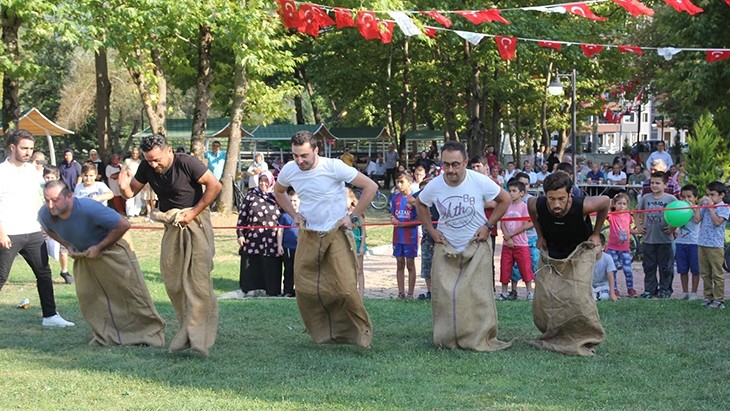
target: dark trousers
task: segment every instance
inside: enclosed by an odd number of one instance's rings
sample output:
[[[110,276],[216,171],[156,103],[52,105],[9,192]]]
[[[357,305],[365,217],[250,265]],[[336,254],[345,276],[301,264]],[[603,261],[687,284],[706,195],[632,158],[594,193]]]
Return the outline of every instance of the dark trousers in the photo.
[[[397,168],[387,168],[386,171],[384,182],[384,188],[388,189],[389,187],[390,189],[390,181],[392,180],[394,188],[396,184],[396,180]]]
[[[56,315],[56,309],[51,270],[49,265],[47,248],[43,234],[40,231],[35,233],[8,236],[12,244],[11,249],[0,249],[0,291],[7,280],[14,261],[17,255],[20,254],[28,264],[36,277],[37,288],[43,314],[43,317],[50,317]]]
[[[296,250],[295,248],[285,248],[284,253],[282,257],[284,270],[283,277],[284,277],[283,284],[284,287],[283,292],[285,295],[294,293],[294,261]]]
[[[642,264],[645,276],[644,283],[644,291],[654,294],[659,292],[671,294],[672,291],[674,256],[671,243],[661,244],[650,244],[644,243],[642,246],[643,259]],[[657,282],[657,268],[659,273],[659,278]]]
[[[268,296],[277,296],[281,295],[282,278],[282,265],[280,257],[273,257],[250,254],[241,257],[240,274],[239,283],[243,292],[247,292],[259,289],[264,289]]]

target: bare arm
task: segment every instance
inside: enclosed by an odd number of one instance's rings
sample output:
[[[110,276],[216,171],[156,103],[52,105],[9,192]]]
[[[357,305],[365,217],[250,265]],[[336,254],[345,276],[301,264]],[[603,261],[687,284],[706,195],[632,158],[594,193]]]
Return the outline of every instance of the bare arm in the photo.
[[[588,239],[598,246],[601,246],[600,236],[600,232],[607,217],[610,206],[610,198],[607,196],[588,196],[590,197],[585,197],[583,205],[583,213],[585,217],[592,213],[596,212],[596,219],[593,233]]]
[[[192,209],[184,213],[180,222],[187,225],[210,205],[216,199],[222,188],[221,182],[217,180],[210,170],[206,170],[204,174],[197,182],[204,186],[205,190],[203,195],[196,205],[194,205]]]
[[[128,169],[126,169],[119,173],[118,174],[118,183],[120,191],[121,196],[127,199],[131,198],[141,191],[144,185],[138,181],[133,177]]]
[[[537,197],[532,198],[528,199],[528,212],[530,216],[533,226],[537,233],[538,238],[536,247],[541,250],[547,250],[547,246],[539,223],[539,218],[536,207]]]
[[[289,197],[286,192],[287,188],[278,182],[276,182],[274,186],[274,196],[279,206],[282,210],[290,215],[294,219],[296,224],[300,227],[305,227],[306,221],[294,208]]]
[[[441,243],[443,242],[443,234],[439,231],[435,229],[431,220],[430,210],[428,206],[421,202],[420,198],[416,198],[415,204],[417,211],[417,215],[422,224],[425,228],[434,241],[434,242]]]

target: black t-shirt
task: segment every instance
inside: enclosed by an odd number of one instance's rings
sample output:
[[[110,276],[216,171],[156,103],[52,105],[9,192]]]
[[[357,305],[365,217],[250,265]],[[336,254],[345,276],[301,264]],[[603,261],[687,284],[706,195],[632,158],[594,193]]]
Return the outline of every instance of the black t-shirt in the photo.
[[[550,258],[561,259],[567,258],[576,248],[581,243],[587,240],[592,233],[591,221],[584,218],[583,211],[583,203],[584,197],[573,197],[571,207],[567,214],[560,218],[554,216],[549,210],[547,204],[547,197],[537,197],[536,206],[541,232],[546,241]]]
[[[158,197],[159,209],[164,212],[174,208],[182,209],[192,207],[199,202],[203,194],[203,186],[197,182],[208,169],[200,160],[187,154],[175,154],[172,165],[163,175],[154,171],[147,161],[142,161],[135,176],[136,180],[143,184],[149,183]]]

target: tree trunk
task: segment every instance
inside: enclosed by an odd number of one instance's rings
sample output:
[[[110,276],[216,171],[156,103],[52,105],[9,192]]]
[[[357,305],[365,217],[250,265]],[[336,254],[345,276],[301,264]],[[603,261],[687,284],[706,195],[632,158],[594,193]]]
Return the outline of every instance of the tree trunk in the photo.
[[[213,38],[210,27],[203,25],[199,25],[198,50],[198,69],[196,81],[196,94],[192,128],[191,143],[190,151],[192,155],[202,160],[204,156],[205,146],[205,134],[207,126],[207,117],[209,108],[211,104],[209,89],[212,81],[211,58],[211,51]]]
[[[131,66],[128,69],[133,81],[137,87],[140,94],[140,98],[149,122],[152,133],[166,136],[166,93],[167,87],[161,65],[161,58],[158,50],[153,49],[150,54],[153,65],[153,74],[156,80],[157,102],[156,107],[152,101],[152,96],[145,81],[145,77],[141,67]],[[142,50],[138,49],[135,52],[136,56],[139,61],[144,61]]]
[[[314,90],[311,81],[307,75],[304,67],[297,68],[297,74],[303,83],[306,89],[312,111],[313,116],[313,120],[315,124],[322,124],[322,119],[317,106],[314,100]],[[300,124],[305,124],[304,122]]]
[[[392,105],[390,99],[390,86],[392,79],[392,42],[389,48],[388,58],[386,68],[386,84],[385,88],[386,108],[386,113],[388,125],[389,133],[392,138],[395,145],[398,146],[399,138],[397,126],[394,118]]]
[[[470,43],[465,41],[464,46],[466,63],[471,67],[471,80],[469,86],[467,86],[467,108],[469,119],[467,124],[467,128],[469,155],[473,156],[477,155],[481,152],[484,138],[484,124],[482,120],[482,108],[483,100],[482,91],[480,85],[480,67],[477,61],[472,59]]]
[[[408,162],[408,151],[406,145],[407,141],[406,140],[405,133],[408,127],[406,126],[409,118],[408,114],[409,110],[409,100],[411,99],[410,82],[410,65],[411,63],[409,53],[409,39],[405,38],[403,43],[402,58],[403,69],[402,78],[401,118],[399,122],[401,134],[398,151],[402,160]]]
[[[246,101],[246,95],[249,87],[246,76],[245,69],[242,62],[237,60],[235,67],[233,102],[231,112],[231,130],[228,142],[226,160],[221,181],[222,189],[217,206],[217,211],[226,214],[230,212],[233,201],[233,191],[234,177],[236,174],[240,151],[241,133],[241,129]]]
[[[155,110],[156,119],[160,128],[161,132],[160,134],[166,135],[167,88],[166,79],[164,75],[161,57],[159,49],[153,48],[150,53],[153,66],[152,70],[156,80],[157,98],[156,112]],[[155,40],[154,35],[151,41]]]
[[[550,96],[547,89],[552,80],[552,60],[548,66],[547,70],[545,87],[544,98],[541,105],[541,116],[540,120],[541,138],[542,144],[549,149],[551,145],[551,136],[550,136],[547,124],[547,100]]]
[[[105,48],[101,48],[94,53],[95,63],[96,91],[96,111],[97,143],[99,152],[102,161],[107,162],[110,160],[113,149],[110,143],[111,113],[110,98],[111,100],[112,87],[108,75],[108,66],[107,53]]]
[[[306,124],[304,116],[302,101],[302,94],[300,93],[294,96],[295,109],[296,119],[296,124]]]
[[[14,72],[5,72],[3,76],[2,93],[2,127],[6,135],[13,128],[17,128],[20,116],[19,83]],[[8,7],[4,6],[1,11],[0,18],[2,26],[2,41],[7,53],[7,58],[13,66],[17,67],[20,63],[20,53],[18,43],[18,34],[21,23],[21,19],[12,14]]]
[[[491,131],[488,144],[498,147],[498,143],[501,130],[500,124],[502,119],[501,114],[501,109],[502,105],[497,96],[492,99],[491,122]],[[496,84],[499,75],[499,71],[497,67],[495,67],[493,78]],[[480,152],[484,152],[484,142],[482,139],[482,147],[480,147]]]
[[[452,82],[443,76],[442,76],[440,81],[441,85],[441,95],[442,99],[445,130],[445,140],[456,140],[459,138],[456,134],[456,118],[453,109],[453,100],[451,94],[448,92]],[[451,66],[452,63],[449,61],[448,57],[441,52],[440,48],[437,43],[435,50],[436,59],[440,62],[442,67]]]

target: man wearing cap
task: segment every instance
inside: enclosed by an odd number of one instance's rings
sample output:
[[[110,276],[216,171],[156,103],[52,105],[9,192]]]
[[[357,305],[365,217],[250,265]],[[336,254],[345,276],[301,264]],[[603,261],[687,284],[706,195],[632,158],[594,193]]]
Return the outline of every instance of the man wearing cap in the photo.
[[[60,179],[65,183],[69,190],[73,192],[76,186],[81,183],[81,166],[74,158],[74,152],[71,148],[64,149],[64,161],[59,165]]]

